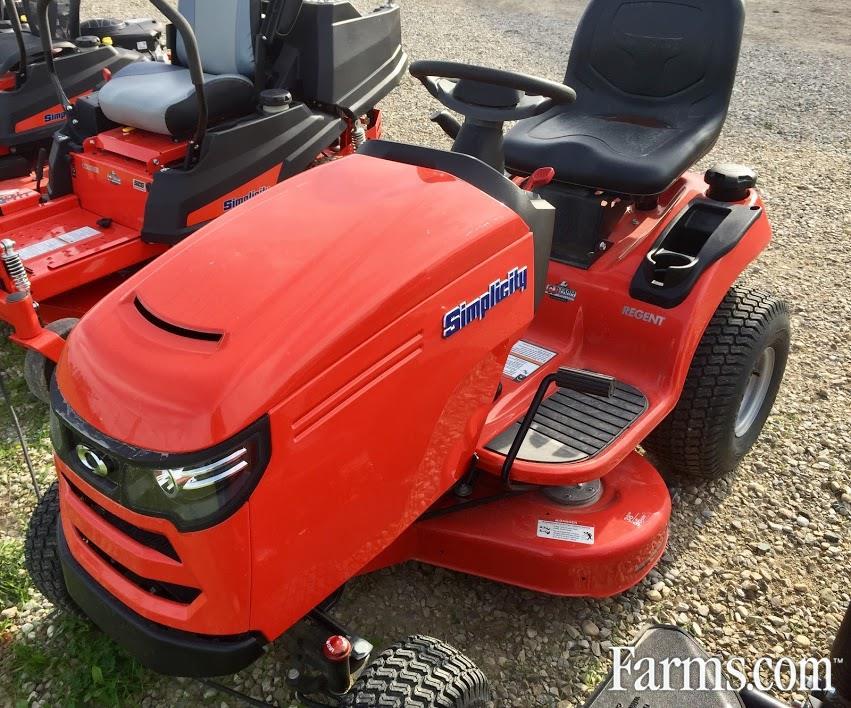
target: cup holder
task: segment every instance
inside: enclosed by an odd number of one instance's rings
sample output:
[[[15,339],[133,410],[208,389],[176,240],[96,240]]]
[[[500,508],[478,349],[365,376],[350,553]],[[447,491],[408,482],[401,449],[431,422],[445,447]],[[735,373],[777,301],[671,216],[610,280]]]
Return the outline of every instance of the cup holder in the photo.
[[[674,251],[670,251],[663,248],[658,248],[647,254],[647,266],[649,267],[651,284],[657,287],[671,286],[683,281],[691,270],[698,263],[698,258]]]

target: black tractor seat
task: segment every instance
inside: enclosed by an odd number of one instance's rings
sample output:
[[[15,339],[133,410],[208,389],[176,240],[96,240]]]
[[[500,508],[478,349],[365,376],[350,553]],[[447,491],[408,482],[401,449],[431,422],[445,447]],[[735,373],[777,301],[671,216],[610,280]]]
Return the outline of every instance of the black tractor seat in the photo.
[[[557,181],[625,195],[658,195],[711,149],[718,138],[726,116],[734,82],[744,22],[743,0],[686,0],[675,1],[591,0],[577,28],[564,82],[576,90],[578,99],[573,105],[559,107],[539,117],[519,122],[505,139],[506,162],[510,171],[526,175],[543,166],[554,167]]]

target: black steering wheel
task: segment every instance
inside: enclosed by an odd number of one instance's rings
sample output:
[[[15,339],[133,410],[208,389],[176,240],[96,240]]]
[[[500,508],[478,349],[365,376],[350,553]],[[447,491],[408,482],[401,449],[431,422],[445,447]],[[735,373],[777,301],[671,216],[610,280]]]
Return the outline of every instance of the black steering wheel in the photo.
[[[446,61],[430,60],[420,60],[412,63],[409,70],[412,76],[420,80],[429,92],[449,109],[472,119],[495,122],[505,122],[521,120],[542,114],[557,105],[572,104],[576,99],[575,91],[564,84],[524,74],[491,68]],[[494,87],[504,91],[488,92],[488,87]]]

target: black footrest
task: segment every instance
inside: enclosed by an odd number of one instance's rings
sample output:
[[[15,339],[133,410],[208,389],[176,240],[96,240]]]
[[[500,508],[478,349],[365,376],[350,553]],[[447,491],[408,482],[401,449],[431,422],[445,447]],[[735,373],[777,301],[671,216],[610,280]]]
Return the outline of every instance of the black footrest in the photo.
[[[615,381],[611,397],[582,393],[567,389],[561,389],[541,403],[530,429],[516,459],[553,464],[577,462],[593,457],[613,443],[647,409],[648,403],[646,398],[637,388]],[[520,427],[520,420],[488,443],[487,449],[506,455]]]

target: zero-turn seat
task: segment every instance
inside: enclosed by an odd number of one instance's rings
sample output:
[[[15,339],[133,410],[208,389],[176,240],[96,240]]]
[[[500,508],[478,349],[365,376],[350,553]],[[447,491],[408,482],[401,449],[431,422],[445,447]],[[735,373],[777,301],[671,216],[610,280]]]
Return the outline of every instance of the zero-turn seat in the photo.
[[[179,0],[178,10],[193,27],[204,71],[204,88],[211,123],[229,116],[245,115],[253,109],[255,92],[253,79],[255,70],[254,43],[260,19],[259,0]],[[113,122],[160,134],[183,137],[191,133],[198,121],[198,107],[183,42],[178,38],[175,61],[172,65],[155,62],[138,62],[128,65],[113,76],[98,93],[101,110]]]
[[[591,0],[577,28],[564,81],[578,92],[576,103],[518,123],[505,139],[506,164],[511,171],[527,174],[542,166],[554,167],[557,181],[628,195],[657,195],[710,150],[718,138],[725,119],[734,82],[744,22],[743,0]]]
[[[72,42],[79,34],[79,2],[70,3],[66,2],[60,9],[55,2],[49,7],[48,19],[55,49],[74,50]],[[27,16],[27,23],[21,37],[25,48],[28,64],[43,61],[43,47],[34,3],[29,0],[24,0],[23,8]],[[0,32],[0,74],[5,74],[18,66],[20,62],[19,49],[14,31],[8,27]],[[2,13],[5,18],[5,6]],[[7,25],[11,24],[7,16]]]

